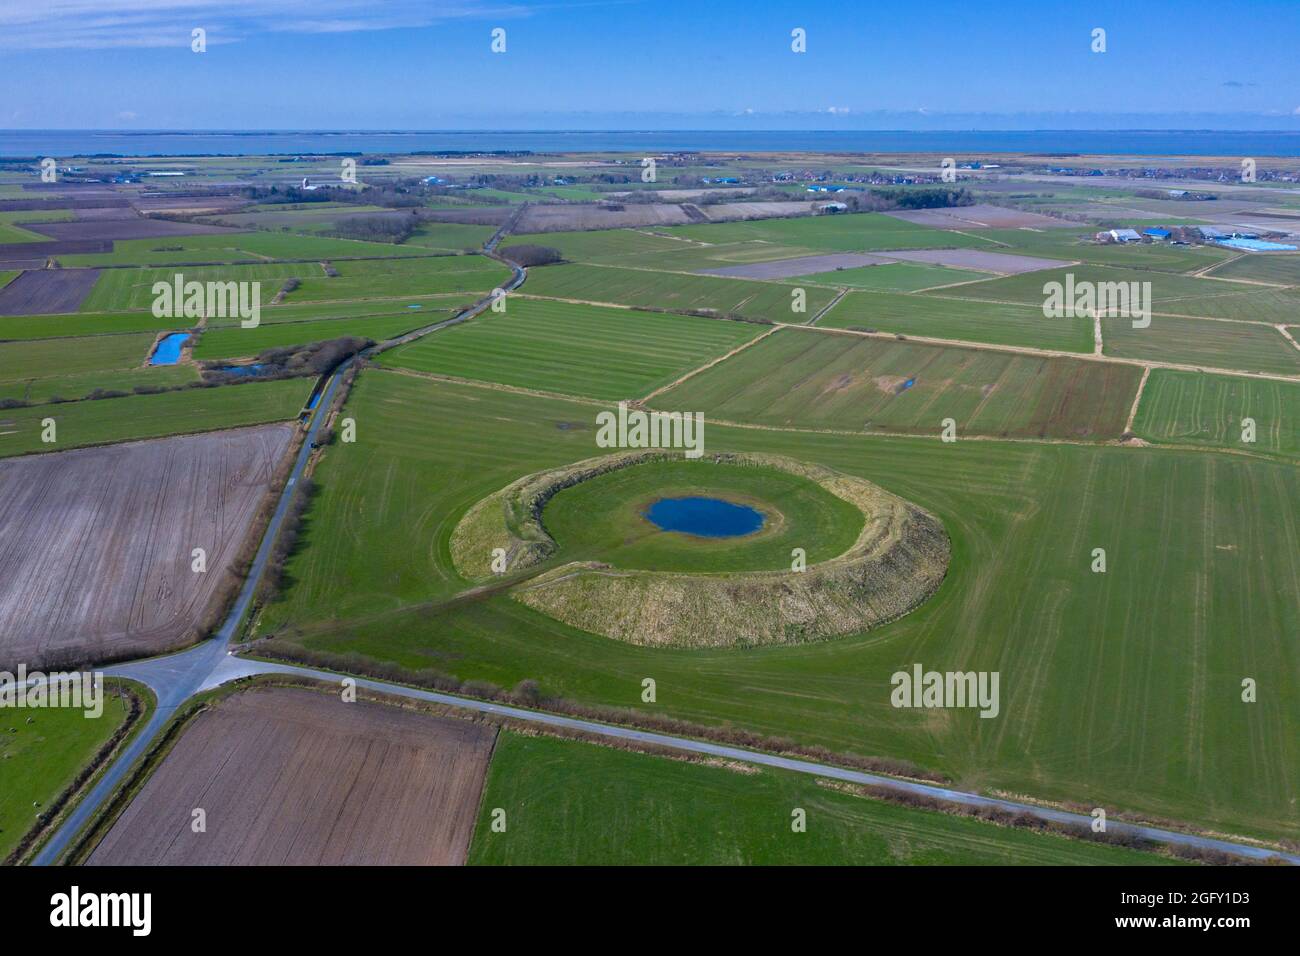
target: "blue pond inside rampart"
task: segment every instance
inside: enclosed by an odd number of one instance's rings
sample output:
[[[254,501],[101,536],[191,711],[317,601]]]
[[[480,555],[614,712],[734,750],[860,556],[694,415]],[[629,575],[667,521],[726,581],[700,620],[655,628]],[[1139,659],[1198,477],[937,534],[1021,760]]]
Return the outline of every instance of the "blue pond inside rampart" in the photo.
[[[166,335],[158,343],[149,359],[149,365],[173,365],[179,362],[183,344],[190,336],[190,332],[178,332]]]
[[[717,538],[742,536],[758,531],[764,524],[764,515],[756,509],[711,497],[660,498],[651,504],[644,513],[646,518],[662,530],[680,532],[703,537]]]

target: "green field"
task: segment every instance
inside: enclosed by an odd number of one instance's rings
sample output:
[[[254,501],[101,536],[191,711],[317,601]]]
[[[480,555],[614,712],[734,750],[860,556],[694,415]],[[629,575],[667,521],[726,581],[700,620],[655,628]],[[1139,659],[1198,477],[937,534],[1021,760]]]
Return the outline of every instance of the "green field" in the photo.
[[[1094,346],[1092,321],[1084,317],[1045,319],[1040,308],[973,301],[938,295],[907,295],[869,292],[854,292],[847,295],[815,323],[820,327],[868,330],[963,341],[1090,353]]]
[[[1213,270],[1211,274],[1216,277],[1271,282],[1287,285],[1300,285],[1300,254],[1288,253],[1248,254],[1226,262]]]
[[[346,410],[359,421],[357,443],[331,446],[314,475],[320,486],[299,550],[290,560],[288,593],[261,612],[257,634],[305,647],[511,686],[530,677],[547,693],[595,705],[630,707],[713,725],[726,724],[860,754],[894,756],[949,775],[955,784],[1121,808],[1205,824],[1221,831],[1300,837],[1300,812],[1293,800],[1300,737],[1285,730],[1300,721],[1300,660],[1290,636],[1300,628],[1300,557],[1295,550],[1300,477],[1293,465],[1183,450],[822,435],[706,425],[708,449],[777,453],[866,478],[938,515],[953,542],[947,580],[935,596],[906,617],[862,635],[808,645],[731,650],[651,649],[581,633],[499,594],[451,602],[467,585],[449,563],[450,533],[470,505],[523,475],[599,454],[592,430],[565,425],[590,420],[587,405],[370,370],[358,378]],[[891,673],[916,661],[931,669],[998,670],[1003,684],[1001,716],[987,721],[968,711],[899,711],[889,705]],[[1240,679],[1255,674],[1267,690],[1255,705],[1241,703]],[[658,704],[640,703],[641,680],[649,674],[658,681]],[[1108,551],[1108,573],[1090,573],[1091,551]]]
[[[1274,328],[1260,324],[1154,316],[1147,328],[1133,328],[1133,320],[1126,318],[1106,318],[1102,320],[1105,354],[1139,359],[1227,369],[1266,372],[1287,375],[1300,375],[1300,352]]]
[[[1152,310],[1155,315],[1218,318],[1277,323],[1292,319],[1300,307],[1300,297],[1295,290],[1134,269],[1113,268],[1087,264],[1006,277],[945,290],[943,296],[1017,303],[1041,308],[1047,298],[1044,288],[1050,282],[1065,283],[1067,275],[1072,275],[1076,283],[1148,283]]]
[[[1072,275],[1075,283],[1149,282],[1154,311],[1181,311],[1172,304],[1194,302],[1221,296],[1232,296],[1252,291],[1250,287],[1239,284],[1152,271],[1084,264],[1064,268],[1024,273],[961,287],[948,293],[960,297],[996,301],[1007,301],[1042,307],[1045,299],[1044,286],[1051,282],[1065,283],[1067,275]]]
[[[1120,434],[1140,376],[1138,368],[1105,363],[933,345],[784,328],[753,347],[684,382],[655,399],[655,408],[697,410],[721,420],[776,426],[910,432],[938,436],[943,419],[954,419],[958,435],[975,434],[1006,437],[1115,438]]]
[[[1191,444],[1293,455],[1300,454],[1300,383],[1254,380],[1246,378],[1154,369],[1145,387],[1134,425],[1135,434],[1154,442]],[[1256,424],[1255,444],[1242,442],[1242,419],[1252,417]]]
[[[259,282],[261,307],[266,310],[287,279],[300,279],[300,286],[286,296],[285,304],[311,303],[332,300],[363,300],[403,296],[411,297],[455,293],[485,293],[510,277],[507,268],[480,256],[439,256],[412,258],[340,260],[334,263],[339,276],[328,278],[320,262],[278,262],[259,265],[236,265],[104,270],[82,305],[81,312],[103,312],[151,309],[154,298],[152,287],[158,281],[173,283],[178,273],[188,282]]]
[[[526,285],[526,295],[673,310],[707,310],[781,322],[803,322],[815,315],[835,298],[835,292],[831,288],[806,286],[806,312],[793,311],[795,285],[790,284],[678,273],[584,265],[557,265],[531,269]]]
[[[853,268],[847,268],[795,277],[784,281],[796,284],[813,283],[840,287],[888,292],[909,292],[963,282],[973,281],[988,277],[983,273],[908,262],[900,262]]]
[[[496,232],[495,227],[449,223],[427,222],[418,227],[404,245],[450,251],[458,251],[466,249],[478,249]]]
[[[730,572],[756,570],[790,570],[792,548],[804,546],[809,564],[825,561],[850,549],[863,526],[862,514],[855,506],[829,493],[812,481],[772,468],[730,466],[701,461],[674,461],[643,464],[593,477],[560,491],[545,505],[543,524],[559,546],[559,559],[608,562],[618,568],[690,572]],[[644,510],[657,499],[704,495],[759,509],[765,515],[764,528],[744,537],[710,539],[661,531],[644,517]]]
[[[109,697],[104,700],[103,714],[97,718],[87,718],[82,710],[67,708],[24,710],[9,708],[0,711],[0,765],[5,770],[0,776],[0,859],[5,858],[36,823],[38,816],[48,811],[52,802],[68,787],[125,720],[125,714],[119,702]]]
[[[187,327],[198,320],[191,319],[155,318],[148,308],[127,312],[97,312],[26,316],[0,316],[0,341],[174,330]],[[332,319],[363,319],[379,316],[417,316],[414,326],[422,323],[418,316],[423,313],[451,312],[472,304],[475,298],[474,293],[448,293],[439,295],[424,295],[337,302],[282,303],[264,308],[260,316],[261,326]],[[206,328],[240,327],[239,316],[209,317]],[[418,303],[419,309],[409,308]]]
[[[117,369],[141,366],[146,362],[155,338],[152,333],[131,335],[91,336],[76,338],[48,339],[0,344],[0,383],[40,377],[54,376],[105,369]]]
[[[758,240],[827,252],[925,248],[994,248],[991,244],[966,234],[918,226],[883,214],[868,213],[825,217],[808,217],[680,226],[655,230],[664,234],[711,243],[726,243]]]
[[[1158,307],[1156,311],[1182,316],[1235,319],[1274,324],[1284,324],[1293,320],[1300,310],[1300,289],[1258,285],[1248,286],[1238,282],[1221,281],[1215,289],[1240,290],[1219,293],[1212,296],[1194,295],[1168,301]]]
[[[1155,865],[1171,861],[1155,854],[1090,844],[1060,836],[1033,833],[930,811],[903,807],[826,787],[804,774],[729,764],[692,763],[573,741],[503,732],[497,741],[468,862],[478,865]],[[492,833],[491,814],[497,807],[506,811],[507,831]],[[805,810],[806,832],[792,832],[793,809]]]
[[[763,328],[746,323],[521,298],[509,297],[505,314],[488,311],[476,318],[382,355],[383,365],[600,399],[634,399],[667,384],[685,372],[759,335]]]
[[[46,242],[50,241],[50,237],[25,229],[14,223],[0,220],[0,244]]]
[[[138,395],[94,401],[85,401],[0,410],[0,457],[36,452],[57,451],[87,445],[157,437],[294,419],[305,403],[315,379],[304,378],[207,388],[184,389],[153,395]],[[43,419],[54,418],[57,442],[42,442]]]
[[[301,260],[342,259],[355,257],[427,255],[427,249],[396,246],[389,244],[271,232],[247,232],[115,241],[112,253],[63,255],[58,258],[66,266],[92,266],[121,265],[158,266],[179,263],[220,263],[265,261],[274,259]]]
[[[149,367],[145,364],[155,339],[152,333],[126,335],[100,335],[77,338],[43,339],[0,344],[0,397],[39,402],[56,396],[77,400],[95,388],[129,390],[136,385],[169,386],[197,380],[197,373],[191,366]]]
[[[49,315],[19,316],[0,316],[0,341],[17,341],[35,339],[125,333],[154,332],[176,328],[178,320],[167,318],[155,318],[147,309],[129,312],[73,313]]]
[[[681,241],[666,238],[644,231],[629,229],[614,229],[586,232],[555,232],[542,235],[512,236],[503,241],[502,248],[519,245],[542,245],[560,250],[566,259],[574,261],[585,261],[618,264],[623,260],[635,260],[639,257],[678,250],[684,245]]]
[[[200,380],[199,372],[194,366],[177,364],[173,366],[109,369],[71,374],[62,374],[16,381],[0,384],[0,399],[13,399],[34,403],[76,401],[84,398],[96,390],[112,392],[130,392],[138,386],[167,388],[180,386]]]
[[[286,297],[285,301],[291,303],[332,300],[361,300],[387,297],[458,293],[485,294],[508,280],[511,272],[504,266],[479,254],[399,259],[368,259],[336,262],[335,267],[340,274],[335,278],[326,277],[319,267],[301,274],[302,285]]]
[[[286,263],[253,265],[218,265],[163,268],[131,268],[109,269],[102,271],[91,292],[82,302],[80,312],[150,311],[154,301],[153,285],[158,282],[174,284],[176,275],[182,275],[185,282],[260,282],[260,303],[265,308],[287,279],[312,273],[321,274],[319,263]]]

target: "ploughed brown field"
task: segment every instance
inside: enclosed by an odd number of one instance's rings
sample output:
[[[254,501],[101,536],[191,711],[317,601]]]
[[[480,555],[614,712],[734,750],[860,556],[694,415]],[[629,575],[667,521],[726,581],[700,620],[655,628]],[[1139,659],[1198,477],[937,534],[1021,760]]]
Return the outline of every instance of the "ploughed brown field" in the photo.
[[[31,667],[158,652],[196,640],[198,627],[235,581],[229,570],[243,546],[293,434],[292,424],[271,425],[0,460],[0,670],[22,662]],[[192,571],[193,549],[206,550],[206,573]]]
[[[23,315],[54,314],[75,312],[94,286],[100,274],[96,269],[27,270],[0,290],[0,315]]]
[[[336,689],[328,693],[298,688],[258,688],[223,699],[196,717],[88,859],[91,865],[446,865],[464,863],[476,820],[480,796],[496,733],[491,725],[418,713],[383,704],[342,701]],[[205,811],[206,832],[194,833],[192,822],[196,808]]]
[[[30,225],[23,227],[56,240],[126,240],[226,233],[234,230],[209,224],[187,223],[136,217],[138,218],[91,221],[64,221]]]

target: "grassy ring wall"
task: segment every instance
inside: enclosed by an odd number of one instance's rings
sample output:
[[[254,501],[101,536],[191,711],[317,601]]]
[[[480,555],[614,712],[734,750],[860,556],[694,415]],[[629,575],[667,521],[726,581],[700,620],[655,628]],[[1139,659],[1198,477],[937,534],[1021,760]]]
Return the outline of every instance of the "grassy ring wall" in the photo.
[[[559,491],[600,474],[652,461],[679,460],[681,455],[658,452],[639,452],[604,456],[525,476],[475,504],[452,532],[451,555],[458,572],[474,582],[496,579],[491,567],[493,549],[505,549],[506,574],[522,578],[511,590],[513,598],[577,628],[637,645],[683,647],[731,647],[803,643],[866,631],[906,614],[931,596],[945,577],[951,544],[937,517],[867,481],[817,465],[766,454],[713,454],[699,460],[701,467],[758,465],[782,470],[814,482],[863,511],[865,524],[853,546],[839,556],[796,570],[705,573],[628,570],[592,562],[566,562],[547,569],[538,567],[561,554],[541,520],[546,503]]]

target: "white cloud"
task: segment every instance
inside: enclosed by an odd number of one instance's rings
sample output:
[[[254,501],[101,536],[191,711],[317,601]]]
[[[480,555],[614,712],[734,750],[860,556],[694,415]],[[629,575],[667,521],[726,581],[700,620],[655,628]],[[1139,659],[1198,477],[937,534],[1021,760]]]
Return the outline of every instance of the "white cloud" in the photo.
[[[210,47],[265,32],[336,33],[424,27],[441,21],[474,17],[514,17],[529,13],[521,4],[491,0],[356,0],[42,0],[38,3],[0,0],[0,50],[189,47],[192,28],[204,27]]]

